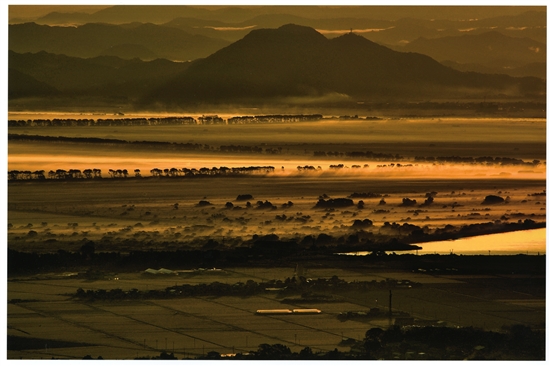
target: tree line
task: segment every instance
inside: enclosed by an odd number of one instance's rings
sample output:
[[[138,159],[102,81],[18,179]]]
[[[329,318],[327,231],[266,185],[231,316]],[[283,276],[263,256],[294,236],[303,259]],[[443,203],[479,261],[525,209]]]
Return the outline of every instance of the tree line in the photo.
[[[167,168],[163,169],[155,168],[151,169],[150,173],[152,177],[191,177],[206,176],[210,177],[217,176],[236,176],[273,173],[276,169],[272,166],[252,166],[248,167],[219,167],[209,168],[205,167],[197,169],[193,168]],[[8,171],[8,181],[31,180],[44,180],[48,179],[55,180],[92,179],[99,179],[104,178],[101,169],[94,168],[94,169],[89,168],[84,170],[76,169],[61,169],[51,170],[47,173],[43,170],[29,171],[31,170],[12,170]],[[132,174],[128,169],[109,169],[108,174],[110,178],[129,178]],[[133,171],[133,177],[138,178],[143,178],[141,169],[134,169]]]
[[[92,301],[99,300],[157,299],[162,298],[205,296],[251,296],[263,293],[271,288],[279,289],[280,295],[294,295],[298,293],[308,293],[312,291],[330,291],[334,292],[363,291],[378,289],[396,289],[403,288],[397,280],[390,279],[379,281],[347,281],[334,276],[330,278],[307,279],[303,277],[288,277],[284,280],[273,280],[258,282],[251,280],[244,282],[238,282],[233,284],[223,283],[217,281],[209,283],[176,285],[168,287],[163,290],[152,290],[142,291],[135,289],[125,291],[120,289],[92,289],[86,290],[79,288],[74,296],[76,299]],[[421,283],[406,281],[410,286],[419,287]]]
[[[141,148],[145,148],[175,150],[191,150],[193,151],[200,150],[211,151],[216,148],[207,144],[191,143],[184,143],[160,141],[130,141],[118,139],[101,138],[93,137],[76,137],[54,136],[31,135],[23,134],[8,134],[8,141],[37,141],[69,143],[85,143],[111,145],[129,145]],[[224,153],[264,153],[263,147],[241,145],[221,145],[218,150]],[[279,147],[277,148],[265,148],[265,154],[280,154],[283,148]]]
[[[319,114],[315,114],[305,115],[301,114],[297,115],[283,115],[277,114],[275,115],[270,115],[248,116],[237,116],[229,118],[227,121],[228,124],[249,124],[272,123],[304,122],[317,121],[323,119],[323,115]]]
[[[451,163],[481,164],[490,165],[526,165],[535,167],[541,164],[540,160],[536,159],[531,162],[525,161],[521,159],[504,157],[490,157],[492,156],[472,157],[450,156],[433,157],[415,156],[414,160],[418,162],[428,162]]]
[[[525,165],[533,167],[536,167],[544,163],[537,159],[530,161],[526,161],[517,158],[484,156],[478,157],[448,156],[440,156],[436,157],[430,156],[414,156],[414,162],[447,163],[477,164],[492,165]],[[342,152],[334,151],[313,151],[313,157],[337,157],[360,158],[378,161],[400,161],[409,159],[399,154],[377,153],[370,151],[361,152],[361,151]],[[401,167],[401,164],[390,164],[389,166],[394,166]],[[336,168],[343,167],[343,165],[339,166],[333,166]]]
[[[191,168],[184,168],[180,169],[176,168],[167,169],[163,169],[154,168],[150,170],[151,175],[155,177],[184,177],[207,176],[231,176],[255,174],[264,174],[273,173],[276,169],[272,166],[251,166],[249,167],[218,167],[208,168],[204,167],[199,169]]]
[[[220,124],[238,124],[261,123],[284,123],[293,122],[316,121],[323,119],[323,115],[319,114],[305,115],[300,114],[296,115],[269,115],[247,116],[237,116],[226,119],[224,119],[216,115],[206,115],[196,118],[189,116],[178,116],[158,117],[144,118],[146,117],[128,118],[119,118],[97,119],[85,118],[79,119],[71,118],[63,119],[59,118],[49,119],[8,120],[8,127],[82,127],[105,126],[154,126],[177,125],[197,125]]]
[[[212,147],[206,144],[188,143],[183,143],[159,141],[130,141],[118,139],[114,139],[90,137],[76,137],[54,136],[31,135],[23,134],[8,134],[8,141],[33,141],[80,143],[90,143],[110,145],[115,145],[119,144],[126,145],[132,145],[140,147],[152,148],[156,149],[161,148],[175,150],[210,150]]]

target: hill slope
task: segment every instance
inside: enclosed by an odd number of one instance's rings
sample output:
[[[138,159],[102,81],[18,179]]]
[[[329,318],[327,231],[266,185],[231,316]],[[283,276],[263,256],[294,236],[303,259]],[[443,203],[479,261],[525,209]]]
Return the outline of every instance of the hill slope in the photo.
[[[326,99],[335,96],[339,99],[409,99],[434,98],[438,99],[459,98],[474,98],[490,95],[504,95],[511,97],[545,94],[545,85],[542,80],[534,78],[514,78],[501,75],[489,75],[460,72],[444,66],[427,56],[415,53],[405,53],[397,52],[352,33],[329,40],[311,28],[289,24],[276,29],[266,29],[254,30],[242,39],[206,58],[195,62],[183,73],[151,93],[142,102],[147,103],[151,101],[170,104],[201,103],[207,102],[218,103],[234,102],[242,103],[299,97]]]
[[[107,56],[85,59],[47,53],[43,51],[35,54],[29,53],[21,54],[10,51],[8,62],[10,70],[9,79],[9,95],[10,99],[37,95],[46,96],[60,95],[101,96],[117,95],[129,100],[140,96],[180,73],[188,67],[190,63],[180,63],[159,59],[147,62],[136,60],[125,60],[115,57]],[[32,89],[35,84],[36,90]],[[22,88],[26,85],[31,86]]]

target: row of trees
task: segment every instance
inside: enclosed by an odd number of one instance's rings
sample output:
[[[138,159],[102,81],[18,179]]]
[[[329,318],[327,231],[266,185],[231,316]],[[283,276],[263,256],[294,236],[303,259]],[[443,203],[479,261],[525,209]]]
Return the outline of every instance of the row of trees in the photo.
[[[98,144],[114,146],[117,145],[124,145],[122,146],[132,145],[141,148],[147,148],[173,150],[210,150],[214,148],[206,144],[169,142],[163,141],[131,141],[116,139],[92,137],[77,137],[55,136],[32,135],[22,134],[10,134],[8,136],[8,141],[27,141],[50,142],[59,143]]]
[[[177,297],[208,296],[253,296],[264,292],[271,288],[279,289],[281,295],[311,294],[313,291],[338,293],[339,292],[376,290],[385,289],[403,289],[402,282],[412,287],[420,287],[422,284],[406,280],[398,281],[393,279],[364,281],[347,281],[333,276],[329,278],[306,279],[305,277],[288,277],[284,280],[271,280],[263,282],[256,282],[252,280],[230,284],[216,281],[209,283],[175,285],[168,287],[163,290],[152,290],[142,291],[135,289],[125,291],[121,289],[92,289],[86,290],[79,288],[76,292],[75,297],[82,300],[112,300],[143,299]]]
[[[90,126],[144,126],[167,125],[182,125],[197,124],[197,121],[192,117],[180,117],[173,116],[169,117],[137,118],[124,118],[102,119],[50,119],[20,120],[8,120],[8,127],[67,127]]]
[[[270,115],[248,116],[238,116],[229,118],[227,121],[228,124],[248,124],[252,123],[256,124],[261,123],[279,123],[298,122],[317,121],[323,119],[323,115],[319,114],[306,115],[301,114],[297,115]]]
[[[219,124],[236,124],[259,123],[269,123],[317,121],[324,117],[320,114],[314,114],[312,115],[269,115],[247,116],[240,116],[232,117],[226,120],[216,115],[204,115],[196,119],[190,116],[177,116],[142,118],[128,118],[92,119],[88,118],[76,119],[72,118],[64,119],[59,118],[51,119],[8,120],[8,127],[73,127],[84,126],[88,127],[93,126],[150,126],[173,125]]]
[[[541,161],[536,159],[531,162],[526,162],[521,159],[504,157],[493,157],[489,156],[475,157],[447,156],[439,157],[431,157],[417,156],[413,159],[418,162],[429,162],[452,163],[482,164],[491,165],[526,165],[535,167],[541,164]]]
[[[341,152],[335,151],[327,151],[319,150],[313,152],[313,156],[318,157],[342,157],[359,158],[363,158],[373,160],[402,160],[406,158],[399,154],[380,153],[376,153],[371,151],[360,152],[362,151]]]
[[[427,162],[450,163],[475,164],[496,165],[525,165],[535,167],[541,164],[540,160],[536,159],[531,162],[516,158],[483,156],[481,157],[443,156],[439,157],[427,156],[414,156],[414,162]],[[314,151],[312,156],[319,157],[339,157],[360,158],[378,161],[381,160],[387,161],[388,160],[402,161],[408,159],[399,154],[375,153],[371,151],[361,152],[354,151],[350,152],[324,151]],[[402,166],[399,164],[393,164],[392,162],[391,166]]]
[[[34,179],[39,180],[52,179],[85,179],[102,178],[101,169],[86,169],[82,171],[78,169],[71,169],[67,170],[61,169],[51,170],[46,174],[45,170],[38,170],[34,171],[24,170],[12,170],[8,172],[8,180],[29,180]],[[126,177],[128,174],[127,170],[114,170],[110,169],[109,171],[112,177],[114,177],[118,175]]]
[[[255,174],[264,174],[273,173],[276,169],[272,166],[252,166],[250,167],[219,167],[208,168],[204,167],[199,169],[191,168],[176,168],[164,169],[154,168],[149,171],[152,177],[183,177],[206,176],[231,176]],[[10,170],[8,173],[8,180],[12,181],[23,180],[35,180],[56,179],[60,180],[75,179],[92,179],[103,178],[101,169],[87,169],[83,170],[77,169],[59,169],[55,170],[51,170],[46,174],[45,170],[38,170],[34,171],[26,170]],[[128,178],[131,173],[126,169],[109,169],[108,173],[111,178]],[[134,169],[133,173],[136,178],[142,177],[142,173],[140,169]]]
[[[216,168],[218,167],[208,168],[204,167],[199,169],[191,168],[184,168],[180,169],[176,168],[166,169],[161,169],[155,168],[150,170],[151,175],[155,177],[175,177],[214,176],[230,176],[252,174],[264,174],[273,173],[276,169],[272,166],[252,166],[250,167],[224,167]]]

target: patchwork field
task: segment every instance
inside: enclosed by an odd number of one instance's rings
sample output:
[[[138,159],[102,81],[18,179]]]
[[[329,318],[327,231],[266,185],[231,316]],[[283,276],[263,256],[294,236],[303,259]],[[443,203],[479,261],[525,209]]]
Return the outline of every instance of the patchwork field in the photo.
[[[198,297],[163,300],[81,302],[70,299],[78,288],[89,289],[163,289],[176,283],[202,283],[216,281],[227,283],[245,282],[249,279],[282,279],[293,275],[293,268],[230,268],[223,276],[151,278],[137,273],[119,273],[116,280],[100,280],[91,282],[73,278],[49,278],[46,274],[32,278],[11,279],[8,284],[8,336],[40,339],[43,346],[16,349],[8,347],[8,358],[17,359],[81,358],[86,355],[114,359],[132,359],[136,357],[154,356],[163,351],[173,352],[177,358],[191,357],[214,351],[224,354],[256,350],[260,343],[283,344],[298,352],[307,345],[315,351],[347,350],[342,341],[348,338],[362,339],[366,331],[373,327],[388,327],[389,319],[373,319],[368,321],[338,320],[337,315],[344,311],[367,311],[372,307],[388,308],[388,292],[381,290],[369,291],[365,293],[341,294],[341,301],[333,303],[309,303],[305,306],[281,303],[281,298],[269,293],[260,296],[242,297]],[[444,321],[448,325],[473,326],[498,330],[504,325],[522,324],[537,328],[543,326],[545,317],[545,296],[538,283],[544,279],[528,278],[533,286],[520,288],[521,276],[498,277],[494,276],[436,276],[414,273],[316,268],[306,269],[307,276],[314,278],[329,278],[335,275],[348,281],[361,280],[406,279],[423,284],[419,288],[393,290],[393,310],[407,312],[419,319]],[[259,316],[254,313],[259,309],[280,309],[302,307],[322,309],[320,315],[287,315]]]

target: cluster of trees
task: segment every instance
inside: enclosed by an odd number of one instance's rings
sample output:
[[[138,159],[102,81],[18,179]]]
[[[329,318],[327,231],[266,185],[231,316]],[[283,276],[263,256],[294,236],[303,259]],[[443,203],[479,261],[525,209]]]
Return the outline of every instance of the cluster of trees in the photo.
[[[322,169],[319,165],[316,169],[314,166],[306,165],[304,166],[298,166],[297,168],[298,172],[314,172],[319,170],[320,172]]]
[[[392,163],[388,164],[380,164],[375,167],[380,168],[384,168],[388,167],[391,168],[398,167],[396,168],[407,167],[411,167],[414,165],[410,164],[404,164],[396,163],[398,164]]]
[[[367,331],[363,340],[354,342],[351,348],[367,359],[386,359],[433,360],[539,360],[545,359],[544,332],[534,331],[528,326],[518,324],[502,328],[501,332],[489,331],[472,327],[407,327],[393,326],[386,330],[379,328],[372,328]]]
[[[46,179],[44,170],[31,171],[27,170],[22,171],[16,170],[12,170],[8,172],[8,180],[23,180],[36,179],[41,180]]]
[[[200,124],[206,125],[219,124],[225,124],[225,120],[217,115],[204,115],[198,118],[199,125]]]
[[[359,192],[354,192],[348,197],[351,198],[380,198],[382,195],[378,193],[368,192],[367,193],[363,192],[357,193]]]
[[[350,116],[348,115],[342,115],[344,116],[339,116],[338,119],[343,120],[363,120],[364,119],[357,115]],[[381,120],[383,119],[375,116],[367,116],[366,118],[365,116],[364,120]]]
[[[248,124],[252,123],[256,124],[263,123],[279,123],[298,122],[302,122],[317,121],[323,119],[323,115],[319,114],[305,115],[301,114],[299,115],[270,115],[248,116],[237,116],[229,118],[227,121],[228,124]]]
[[[330,198],[328,199],[320,198],[317,203],[316,202],[315,208],[329,209],[338,208],[343,208],[353,206],[354,204],[353,200],[348,198],[333,198],[335,199]]]
[[[488,156],[478,157],[463,157],[457,156],[431,157],[417,156],[413,159],[418,162],[428,162],[451,163],[481,164],[488,165],[500,165],[504,166],[509,165],[524,165],[531,166],[535,167],[541,164],[541,161],[536,159],[530,162],[523,161],[522,159],[503,157],[492,157]]]
[[[101,169],[84,169],[86,170],[72,169],[67,170],[61,169],[51,170],[46,174],[44,170],[30,171],[26,171],[12,170],[8,172],[8,180],[27,180],[34,179],[38,180],[53,179],[87,179],[102,178]],[[121,176],[126,177],[128,173],[127,170],[114,170],[110,169],[109,172],[112,177]]]
[[[369,219],[358,220],[354,220],[354,221],[352,225],[352,228],[358,229],[362,229],[370,227],[373,225],[373,222]]]

